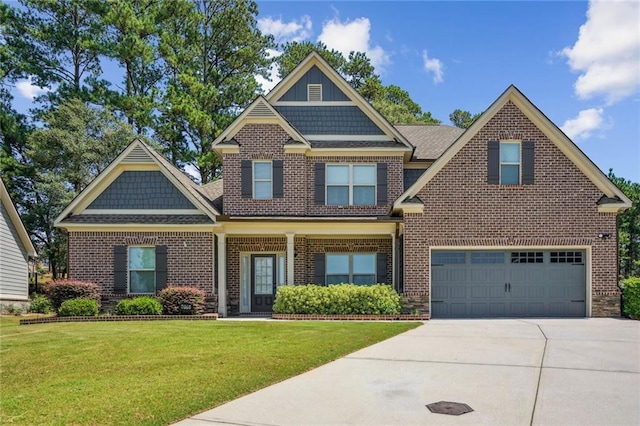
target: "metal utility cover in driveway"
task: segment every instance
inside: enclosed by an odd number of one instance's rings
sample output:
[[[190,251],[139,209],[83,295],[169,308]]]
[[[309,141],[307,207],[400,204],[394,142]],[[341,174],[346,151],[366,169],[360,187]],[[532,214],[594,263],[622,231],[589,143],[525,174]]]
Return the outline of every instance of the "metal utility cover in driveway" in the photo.
[[[443,401],[425,405],[433,413],[439,414],[456,415],[456,416],[470,412],[475,411],[468,405],[463,403]]]

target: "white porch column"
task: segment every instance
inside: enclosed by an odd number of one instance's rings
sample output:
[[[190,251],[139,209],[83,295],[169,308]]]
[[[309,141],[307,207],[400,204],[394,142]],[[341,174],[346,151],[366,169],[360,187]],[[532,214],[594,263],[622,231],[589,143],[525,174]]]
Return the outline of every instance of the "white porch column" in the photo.
[[[395,290],[396,286],[396,249],[397,251],[396,242],[396,238],[395,233],[393,233],[389,235],[391,235],[392,243],[392,286]]]
[[[287,265],[286,270],[287,268],[287,272],[286,285],[294,285],[294,259],[295,255],[294,246],[294,241],[295,233],[287,233]]]
[[[218,270],[218,313],[223,317],[227,317],[227,303],[226,266],[226,252],[225,233],[216,233],[218,240],[217,248]]]

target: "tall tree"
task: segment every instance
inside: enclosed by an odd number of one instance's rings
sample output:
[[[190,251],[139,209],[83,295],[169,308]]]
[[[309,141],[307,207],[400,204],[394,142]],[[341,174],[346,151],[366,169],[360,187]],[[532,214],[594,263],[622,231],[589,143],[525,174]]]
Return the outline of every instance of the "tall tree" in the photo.
[[[159,27],[163,24],[162,3],[155,0],[111,0],[103,18],[106,28],[105,47],[106,55],[117,61],[124,70],[124,79],[122,92],[115,95],[115,107],[123,113],[129,123],[137,133],[149,133],[154,123],[154,114],[158,106],[158,98],[160,94],[159,84],[164,74],[164,68],[161,62],[157,48],[159,39]]]
[[[103,27],[101,22],[100,15],[106,5],[98,0],[19,0],[24,7],[20,9],[14,8],[6,11],[7,29],[5,36],[6,47],[10,52],[9,56],[22,65],[21,74],[32,78],[33,83],[40,87],[46,87],[55,89],[42,96],[54,105],[67,99],[75,97],[85,100],[90,100],[108,84],[100,78],[101,68],[99,59]]]
[[[272,37],[263,35],[258,29],[256,18],[258,10],[255,2],[243,0],[197,0],[191,4],[182,0],[176,0],[168,5],[176,11],[172,16],[175,22],[165,25],[161,34],[160,51],[169,69],[168,87],[162,103],[160,121],[168,125],[163,126],[164,134],[176,140],[177,132],[187,141],[188,151],[176,155],[197,168],[202,183],[206,183],[218,177],[221,171],[220,159],[211,151],[211,143],[231,122],[255,97],[258,87],[255,76],[259,74],[266,76],[271,60],[267,58],[267,49],[273,46]]]
[[[430,112],[423,112],[420,106],[412,100],[408,92],[397,86],[393,85],[384,86],[366,54],[362,52],[351,52],[346,59],[338,50],[329,50],[326,45],[320,42],[316,43],[306,42],[290,42],[283,45],[283,53],[276,60],[279,66],[279,74],[281,78],[289,74],[310,52],[315,51],[333,67],[339,73],[380,113],[393,124],[437,124],[441,122],[432,117]]]
[[[621,278],[626,278],[632,276],[640,276],[640,183],[630,181],[615,175],[612,168],[610,170],[608,176],[611,181],[630,198],[633,203],[632,207],[618,215],[618,233],[619,255],[619,274]]]
[[[449,116],[450,121],[457,127],[465,129],[469,128],[483,113],[472,114],[468,111],[464,111],[459,109],[455,109]]]

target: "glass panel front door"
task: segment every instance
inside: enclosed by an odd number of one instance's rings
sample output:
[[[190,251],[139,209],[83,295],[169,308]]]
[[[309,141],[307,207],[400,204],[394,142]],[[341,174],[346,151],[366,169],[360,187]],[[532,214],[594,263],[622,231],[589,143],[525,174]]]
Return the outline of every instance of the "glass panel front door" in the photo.
[[[252,255],[252,312],[271,312],[275,296],[276,283],[275,266],[275,255]]]

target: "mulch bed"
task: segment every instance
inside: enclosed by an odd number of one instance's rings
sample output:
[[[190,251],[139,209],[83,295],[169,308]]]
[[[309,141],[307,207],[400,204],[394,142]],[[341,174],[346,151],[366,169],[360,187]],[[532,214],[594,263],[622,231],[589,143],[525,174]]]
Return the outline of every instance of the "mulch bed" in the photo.
[[[218,314],[206,314],[204,315],[118,315],[96,316],[80,316],[58,317],[49,317],[20,319],[20,325],[40,324],[47,323],[70,322],[105,322],[128,321],[151,321],[174,320],[218,320]]]
[[[428,314],[409,314],[387,315],[327,315],[305,314],[273,314],[271,318],[281,320],[302,320],[343,321],[422,321],[430,319]]]

